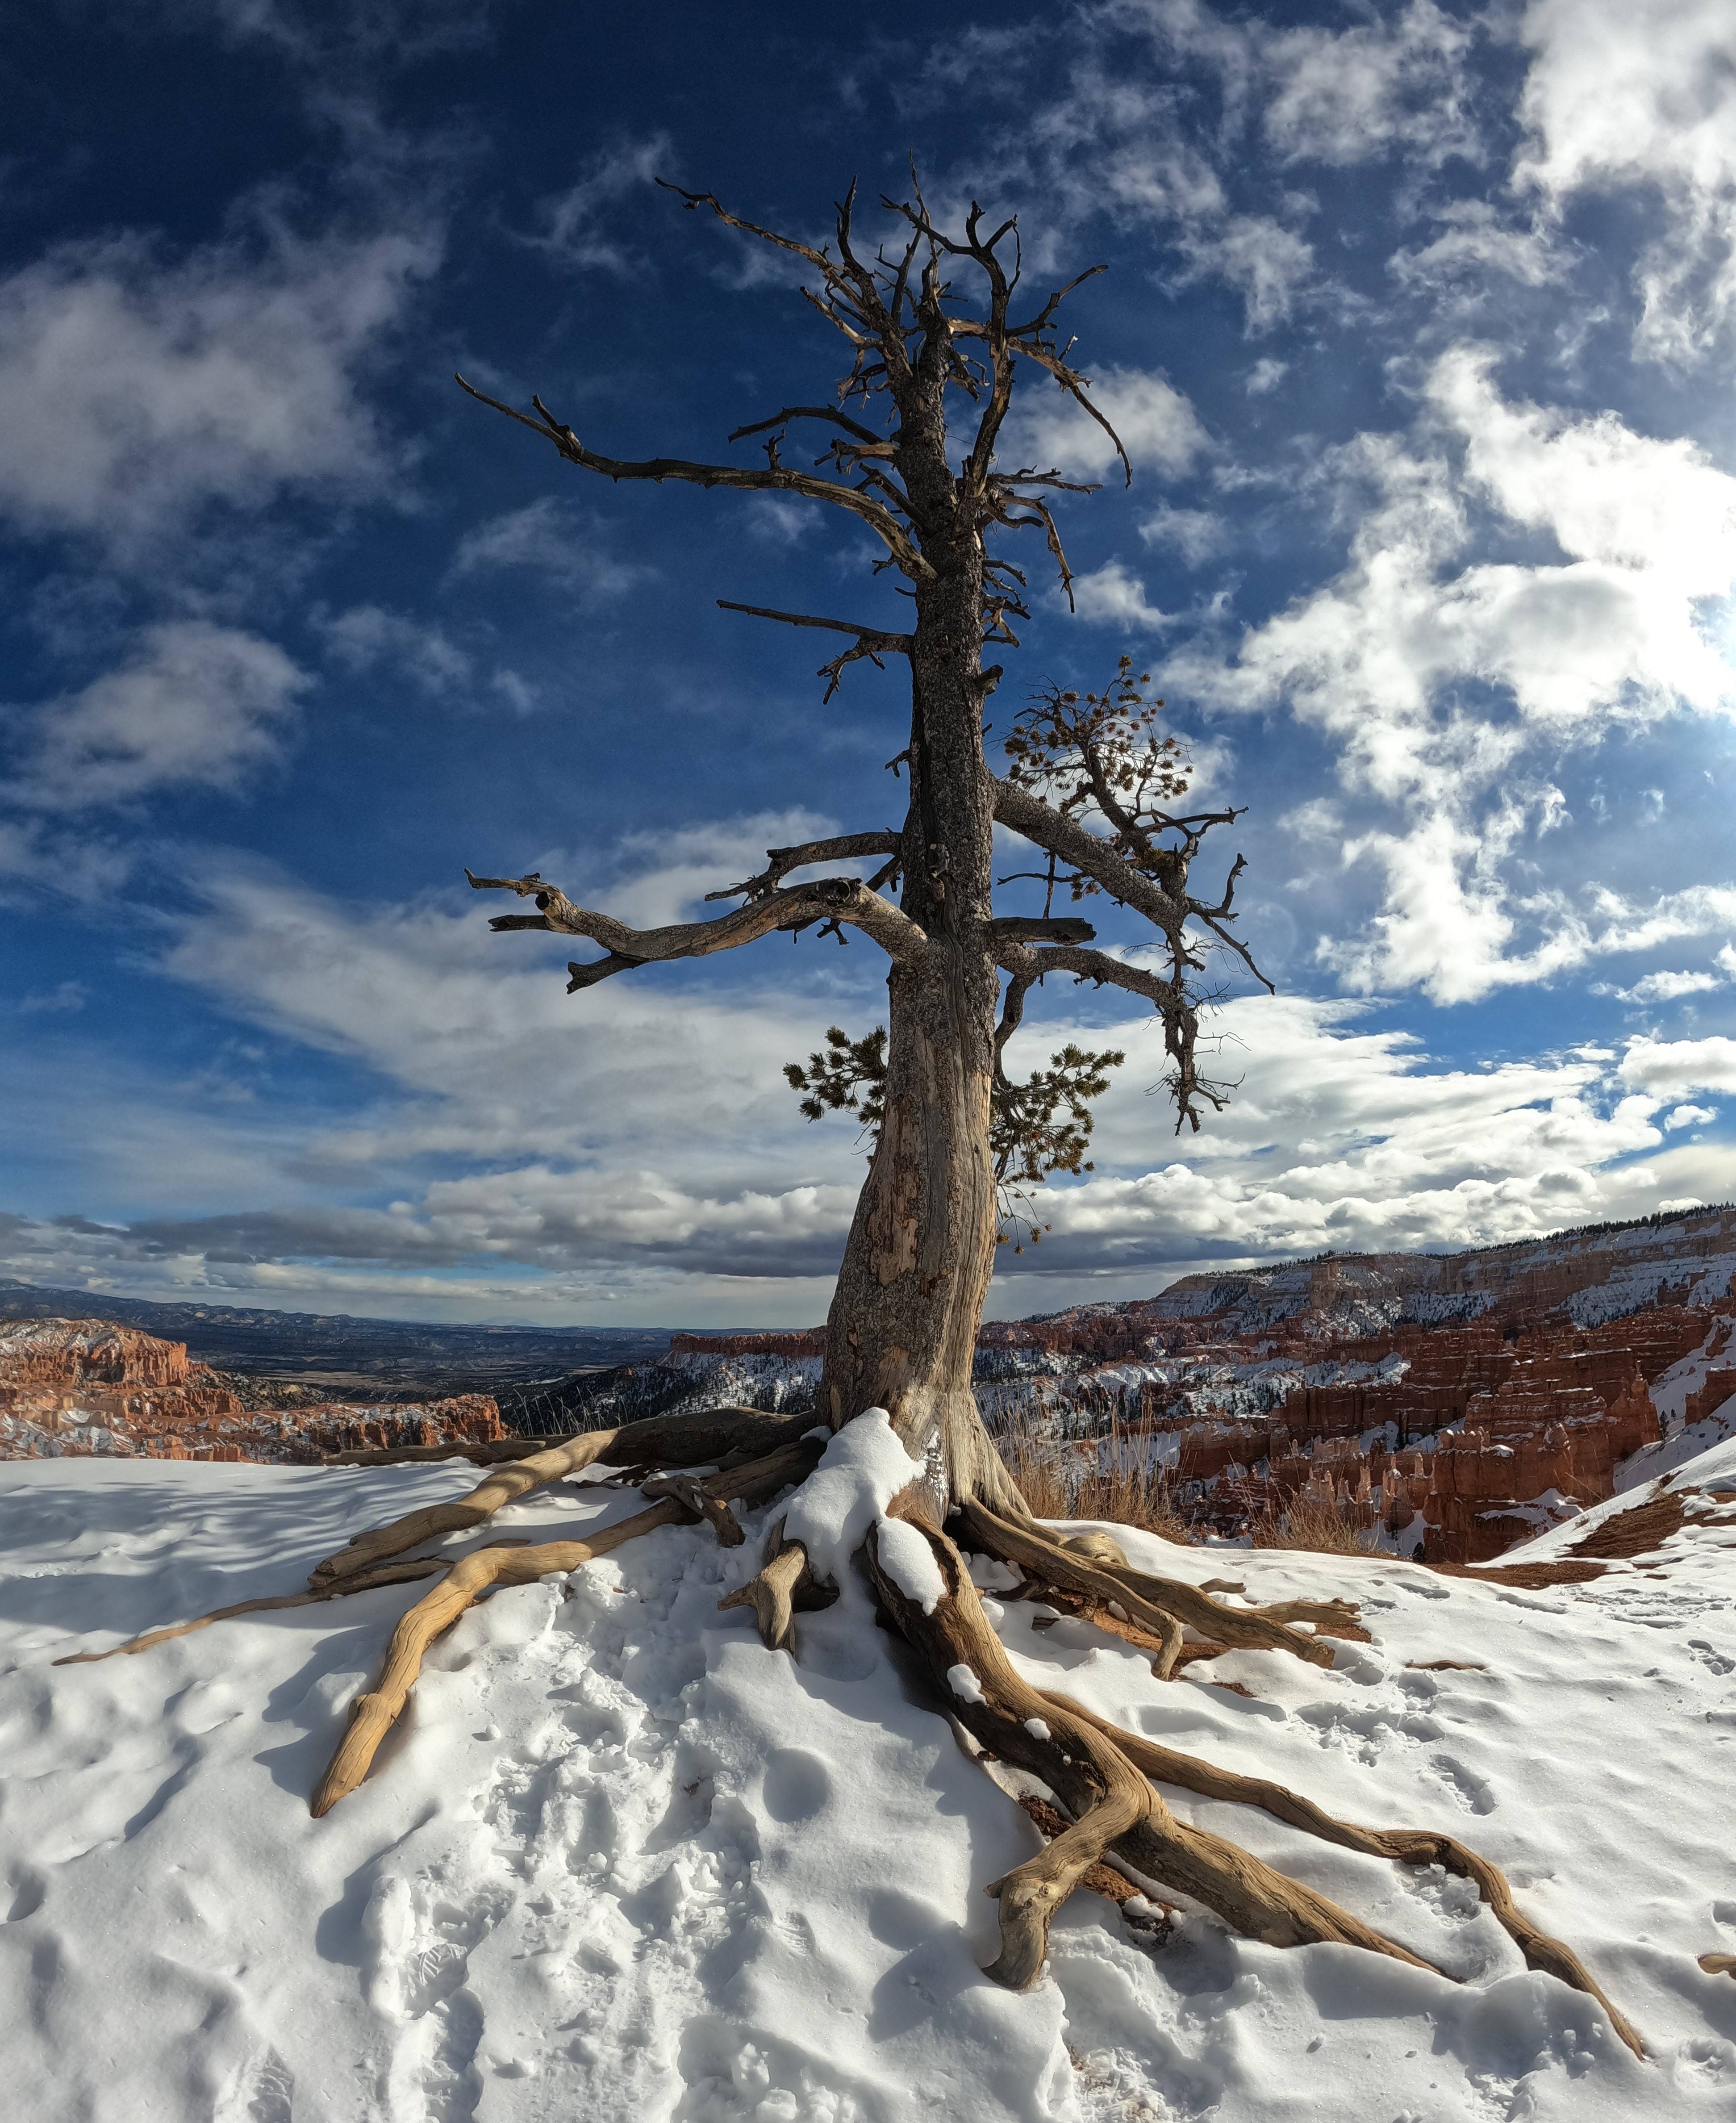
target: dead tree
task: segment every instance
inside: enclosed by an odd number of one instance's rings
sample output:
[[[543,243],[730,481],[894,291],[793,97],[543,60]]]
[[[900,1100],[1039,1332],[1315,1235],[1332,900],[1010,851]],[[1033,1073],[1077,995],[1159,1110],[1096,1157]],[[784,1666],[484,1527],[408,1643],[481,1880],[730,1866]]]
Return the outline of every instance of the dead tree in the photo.
[[[875,1088],[877,1141],[835,1285],[816,1421],[728,1408],[524,1445],[467,1496],[361,1533],[315,1569],[309,1591],[246,1605],[300,1605],[422,1575],[438,1582],[404,1617],[312,1802],[321,1815],[361,1782],[414,1684],[428,1644],[492,1589],[573,1569],[657,1526],[704,1522],[728,1545],[744,1538],[732,1505],[768,1505],[793,1488],[755,1578],[723,1605],[749,1607],[772,1651],[794,1648],[797,1614],[837,1596],[800,1539],[789,1535],[825,1434],[884,1413],[910,1472],[868,1525],[864,1547],[883,1617],[928,1666],[942,1706],[977,1749],[1036,1778],[1053,1797],[1048,1846],[996,1884],[1004,1949],[989,1973],[1018,1987],[1036,1978],[1053,1910],[1106,1860],[1207,1905],[1234,1929],[1281,1947],[1333,1939],[1407,1961],[1415,1957],[1313,1891],[1169,1812],[1158,1782],[1256,1807],[1334,1843],[1408,1864],[1439,1864],[1471,1877],[1530,1961],[1598,1998],[1625,2040],[1640,2042],[1569,1949],[1522,1917],[1498,1871],[1446,1835],[1345,1825],[1283,1787],[1226,1772],[1110,1727],[1060,1695],[1038,1695],[1014,1671],[978,1601],[959,1544],[1013,1566],[1024,1586],[1150,1652],[1157,1678],[1234,1647],[1331,1666],[1334,1638],[1366,1638],[1350,1601],[1252,1605],[1134,1568],[1108,1535],[1063,1539],[1031,1516],[984,1427],[971,1393],[972,1352],[997,1242],[997,1158],[992,1117],[1003,1053],[1033,986],[1054,976],[1113,987],[1148,1001],[1162,1021],[1179,1126],[1225,1098],[1195,1059],[1203,951],[1222,945],[1253,967],[1233,926],[1238,855],[1215,900],[1194,897],[1189,875],[1205,833],[1237,812],[1174,813],[1186,779],[1128,663],[1101,695],[1052,689],[1015,718],[1001,776],[985,755],[985,707],[1002,673],[981,658],[1025,613],[1026,575],[998,549],[1004,533],[1037,532],[1067,591],[1072,582],[1050,499],[1083,490],[1052,470],[1002,465],[996,448],[1020,382],[1049,382],[1107,429],[1055,324],[1069,284],[1028,305],[1022,296],[1016,223],[989,228],[977,208],[950,234],[916,198],[885,203],[899,240],[865,255],[854,227],[854,190],[837,212],[835,246],[818,249],[742,220],[709,194],[680,193],[686,205],[802,261],[807,300],[851,350],[832,403],[785,406],[731,438],[763,437],[763,465],[617,460],[592,448],[536,397],[530,414],[486,398],[582,472],[788,495],[847,511],[873,533],[912,604],[906,629],[738,605],[729,608],[845,639],[823,672],[830,696],[852,663],[904,658],[912,679],[904,818],[882,827],[770,851],[764,870],[712,896],[740,903],[714,918],[643,930],[577,904],[540,874],[470,880],[535,903],[492,926],[586,938],[602,954],[571,963],[569,990],[806,928],[859,932],[887,958],[888,1033]],[[648,1508],[587,1540],[412,1553],[483,1528],[504,1504],[598,1463],[643,1484]],[[1056,888],[1141,915],[1160,940],[1161,971],[1102,950],[1083,917],[1052,912]],[[1031,845],[1046,891],[1041,914],[995,914],[991,839],[998,824]],[[815,429],[824,446],[808,467],[784,462],[791,431]]]

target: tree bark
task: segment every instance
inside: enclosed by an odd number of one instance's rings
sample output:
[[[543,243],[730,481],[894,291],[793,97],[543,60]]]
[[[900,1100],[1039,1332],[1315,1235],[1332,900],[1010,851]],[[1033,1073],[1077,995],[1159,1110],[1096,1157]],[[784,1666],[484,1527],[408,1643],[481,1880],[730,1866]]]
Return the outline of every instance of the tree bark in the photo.
[[[994,781],[983,754],[980,652],[983,553],[975,532],[941,555],[941,571],[916,590],[909,809],[901,842],[903,910],[927,935],[926,946],[891,968],[885,1116],[844,1254],[830,1315],[820,1407],[835,1429],[873,1405],[886,1408],[906,1450],[925,1468],[926,1514],[938,1525],[951,1505],[976,1497],[1021,1519],[1027,1515],[981,1423],[971,1385],[975,1339],[993,1267],[999,1216],[989,1135],[999,974],[992,922]],[[913,492],[936,486],[931,462],[903,466]],[[913,454],[936,459],[949,490],[943,446]],[[924,538],[924,552],[933,557],[940,541]]]

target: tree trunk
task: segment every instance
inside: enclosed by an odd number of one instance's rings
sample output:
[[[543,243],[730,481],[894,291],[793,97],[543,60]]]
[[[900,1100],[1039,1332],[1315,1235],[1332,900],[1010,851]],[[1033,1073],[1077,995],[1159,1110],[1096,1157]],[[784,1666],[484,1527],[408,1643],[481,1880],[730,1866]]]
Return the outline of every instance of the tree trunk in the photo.
[[[950,1505],[975,1497],[1022,1518],[1026,1514],[980,1422],[971,1385],[975,1340],[993,1266],[997,1226],[996,1190],[990,1151],[990,1113],[999,976],[991,941],[993,794],[980,738],[985,685],[980,673],[981,548],[974,537],[952,568],[919,591],[914,655],[910,805],[903,833],[903,908],[928,934],[927,948],[891,971],[885,1116],[845,1253],[830,1315],[820,1407],[835,1429],[873,1405],[887,1408],[905,1449],[927,1469],[928,1509],[938,1525]]]

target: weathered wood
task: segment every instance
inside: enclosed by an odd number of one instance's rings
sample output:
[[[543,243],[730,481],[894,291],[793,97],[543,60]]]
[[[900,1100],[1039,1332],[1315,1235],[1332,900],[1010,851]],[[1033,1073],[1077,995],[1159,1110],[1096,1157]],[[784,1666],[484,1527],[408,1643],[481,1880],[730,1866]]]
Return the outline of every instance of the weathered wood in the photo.
[[[798,1437],[816,1423],[812,1415],[782,1416],[749,1408],[728,1408],[647,1420],[574,1436],[497,1469],[465,1498],[423,1507],[380,1528],[367,1530],[316,1565],[309,1582],[316,1588],[437,1538],[481,1524],[505,1505],[600,1461],[629,1466],[647,1463],[669,1467],[704,1465],[746,1449],[761,1453]]]

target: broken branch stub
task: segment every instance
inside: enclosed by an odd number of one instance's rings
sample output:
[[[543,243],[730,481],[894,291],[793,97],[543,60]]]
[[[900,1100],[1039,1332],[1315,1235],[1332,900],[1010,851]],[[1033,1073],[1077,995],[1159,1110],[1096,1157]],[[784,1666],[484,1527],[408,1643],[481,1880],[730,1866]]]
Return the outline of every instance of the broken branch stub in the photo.
[[[770,1531],[765,1545],[761,1568],[751,1581],[718,1601],[719,1612],[749,1606],[753,1610],[760,1639],[768,1649],[794,1652],[793,1612],[826,1608],[839,1599],[839,1587],[815,1577],[803,1544],[784,1540],[784,1521],[781,1517]]]

